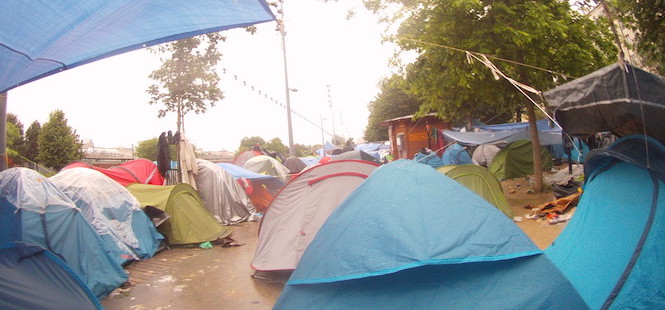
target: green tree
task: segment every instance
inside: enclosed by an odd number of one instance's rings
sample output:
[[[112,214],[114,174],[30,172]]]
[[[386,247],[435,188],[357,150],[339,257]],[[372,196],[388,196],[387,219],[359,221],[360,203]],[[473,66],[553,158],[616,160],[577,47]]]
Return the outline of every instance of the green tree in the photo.
[[[610,63],[616,53],[607,25],[598,25],[571,9],[567,2],[556,0],[428,0],[420,1],[398,0],[365,0],[366,6],[380,14],[388,4],[398,4],[402,7],[393,20],[385,14],[385,20],[400,23],[394,40],[402,49],[418,52],[417,60],[407,67],[408,90],[422,101],[418,115],[433,111],[445,119],[471,119],[480,111],[492,111],[499,114],[509,110],[519,116],[525,111],[531,124],[534,149],[540,149],[536,131],[534,105],[513,85],[501,77],[501,73],[538,90],[547,90],[569,78],[584,75]],[[537,190],[542,190],[542,172],[539,154],[534,154],[534,176]],[[488,65],[495,65],[499,71],[488,69]],[[538,99],[535,95],[529,95],[534,101]],[[564,75],[552,75],[559,71]]]
[[[159,139],[157,138],[153,138],[151,139],[143,140],[138,142],[135,152],[136,156],[140,158],[144,158],[153,161],[157,160],[158,147],[158,143]]]
[[[220,78],[215,70],[215,66],[221,58],[221,54],[217,48],[217,44],[226,39],[217,32],[204,35],[192,37],[159,45],[151,49],[153,53],[162,55],[169,58],[162,59],[162,66],[148,76],[157,83],[149,86],[147,92],[151,97],[149,104],[163,104],[164,108],[159,110],[158,117],[163,117],[169,112],[177,112],[177,131],[184,132],[184,116],[193,110],[196,114],[205,113],[208,105],[214,106],[217,101],[223,99],[223,94],[218,85]]]
[[[623,23],[627,25],[634,31],[635,35],[637,51],[645,61],[645,65],[655,69],[656,73],[665,76],[665,1],[661,0],[642,1],[628,0],[615,0],[612,7],[617,8],[617,12]]]
[[[379,83],[381,92],[368,104],[368,109],[370,113],[364,134],[365,141],[383,141],[388,140],[388,128],[377,126],[381,122],[390,119],[415,114],[418,110],[421,103],[416,96],[409,93],[407,87],[407,81],[400,75],[394,74],[393,76],[384,79]]]
[[[15,150],[16,151],[21,152],[23,148],[24,140],[24,136],[23,125],[15,114],[11,113],[7,113],[6,117],[7,123],[7,141],[7,146]]]
[[[23,155],[27,158],[32,161],[36,161],[38,155],[39,149],[39,136],[41,132],[41,124],[37,121],[33,121],[26,131],[25,136],[25,142],[24,146]]]
[[[81,159],[84,155],[81,148],[82,144],[78,135],[71,127],[67,125],[67,120],[64,113],[60,110],[56,110],[50,113],[48,121],[43,126],[38,139],[39,147],[39,153],[36,160],[47,167],[59,170],[67,164],[73,161]]]
[[[288,147],[282,143],[281,139],[276,137],[272,139],[263,147],[267,150],[277,152],[283,155],[288,157],[289,151]]]
[[[135,151],[136,156],[140,158],[144,158],[153,161],[157,160],[158,153],[159,139],[160,138],[156,137],[155,138],[144,140],[138,142]],[[169,145],[169,155],[172,160],[177,160],[177,150],[176,145]]]
[[[312,155],[313,151],[313,148],[314,147],[301,144],[296,144],[298,143],[294,144],[294,148],[298,157],[304,157]],[[287,151],[288,153],[288,149],[287,147]]]
[[[260,137],[256,136],[252,136],[254,137],[245,137],[241,140],[239,148],[238,146],[237,153],[239,154],[246,151],[250,150],[257,144],[263,147],[266,143],[264,139]]]

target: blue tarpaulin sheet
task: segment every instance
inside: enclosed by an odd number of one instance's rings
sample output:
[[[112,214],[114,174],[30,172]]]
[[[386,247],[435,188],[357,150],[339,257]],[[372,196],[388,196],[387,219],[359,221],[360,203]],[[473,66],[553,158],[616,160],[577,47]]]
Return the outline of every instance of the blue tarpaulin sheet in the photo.
[[[271,21],[276,19],[264,0],[183,0],[173,1],[141,0],[91,1],[69,0],[50,1],[42,0],[0,1],[0,18],[4,32],[0,32],[0,93],[34,80],[104,58],[152,45],[202,34]]]

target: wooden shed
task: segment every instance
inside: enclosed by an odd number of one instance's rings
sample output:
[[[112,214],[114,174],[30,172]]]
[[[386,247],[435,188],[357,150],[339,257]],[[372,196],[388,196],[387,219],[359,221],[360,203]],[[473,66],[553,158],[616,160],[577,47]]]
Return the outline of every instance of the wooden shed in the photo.
[[[431,113],[421,118],[413,120],[413,115],[405,116],[387,120],[379,123],[379,126],[388,127],[389,139],[391,146],[391,152],[394,159],[406,158],[411,159],[417,152],[426,147],[436,151],[437,142],[436,140],[438,137],[434,133],[435,129],[451,129],[450,125],[442,120],[435,113]]]

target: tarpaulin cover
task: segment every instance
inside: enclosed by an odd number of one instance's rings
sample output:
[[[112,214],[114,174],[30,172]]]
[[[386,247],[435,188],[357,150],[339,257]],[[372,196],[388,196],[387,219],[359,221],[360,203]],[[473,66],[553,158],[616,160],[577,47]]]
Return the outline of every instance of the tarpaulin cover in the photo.
[[[128,279],[127,275],[120,265],[116,264],[102,246],[102,240],[91,225],[87,222],[73,202],[45,177],[33,170],[25,168],[11,168],[0,172],[0,245],[7,242],[22,241],[41,246],[62,257],[96,296],[101,299],[113,291]]]
[[[619,140],[607,149],[591,151],[584,166],[586,179],[584,190],[573,217],[563,231],[545,253],[565,275],[592,309],[662,309],[665,302],[665,253],[664,249],[665,227],[665,197],[662,193],[665,189],[665,147],[654,139],[639,135],[632,135]]]
[[[310,168],[298,175],[279,191],[270,204],[261,222],[258,242],[252,265],[255,270],[288,270],[295,269],[303,253],[322,225],[335,208],[377,168],[378,164],[357,160],[345,160],[341,161],[333,161]]]
[[[444,130],[442,131],[446,138],[468,145],[495,144],[505,144],[520,140],[531,140],[531,135],[528,128],[521,129],[498,131],[463,132]],[[538,131],[539,141],[541,145],[554,145],[562,143],[562,134],[560,130]]]
[[[88,1],[70,0],[55,1],[28,0],[24,1],[0,1],[0,18],[4,30],[0,34],[0,93],[34,80],[93,61],[152,45],[202,34],[274,20],[274,16],[264,0],[189,0],[169,1],[167,6],[163,1],[149,0]]]
[[[90,169],[77,167],[63,170],[48,179],[74,202],[86,219],[95,229],[97,234],[101,236],[107,249],[113,258],[122,264],[129,261],[153,257],[164,237],[158,232],[150,218],[143,212],[137,199],[124,187],[109,177],[100,172]]]
[[[233,176],[222,168],[214,163],[197,157],[196,161],[198,169],[198,173],[195,178],[199,194],[204,203],[205,208],[224,225],[236,224],[247,221],[256,221],[256,214],[255,208],[241,185],[233,179]]]
[[[548,104],[554,111],[554,117],[568,134],[586,137],[599,132],[614,131],[630,118],[637,118],[646,128],[646,134],[660,141],[665,142],[665,86],[665,78],[645,71],[628,64],[616,63],[542,93]],[[624,65],[627,71],[623,70]]]
[[[495,207],[465,187],[431,168],[405,158],[379,167],[330,215],[308,247],[276,304],[275,309],[485,309],[585,309],[584,303],[566,279],[518,227]]]
[[[529,127],[529,122],[518,122],[516,123],[508,123],[485,125],[475,125],[474,127],[484,130],[494,131],[517,130],[521,130]],[[559,127],[548,119],[541,119],[536,121],[536,126],[538,129],[538,131],[562,131]]]
[[[169,219],[157,228],[166,237],[168,244],[189,244],[206,242],[229,236],[231,232],[231,229],[220,224],[204,206],[204,204],[197,192],[190,185],[183,183],[167,186],[134,183],[127,186],[127,188],[137,199],[143,208],[147,206],[151,206],[159,209],[165,212],[169,215]]]
[[[55,308],[77,310],[103,309],[98,300],[69,266],[64,261],[42,247],[21,242],[11,242],[0,246],[0,298],[0,309],[8,310],[37,309],[51,309]]]

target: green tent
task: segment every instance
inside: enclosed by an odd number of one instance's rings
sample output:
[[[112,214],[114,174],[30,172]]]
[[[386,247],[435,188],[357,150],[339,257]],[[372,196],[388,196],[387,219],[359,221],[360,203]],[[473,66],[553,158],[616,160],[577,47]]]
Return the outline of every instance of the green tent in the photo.
[[[532,146],[531,141],[525,140],[517,140],[502,148],[495,156],[488,168],[490,172],[494,174],[499,180],[505,180],[529,175],[533,173],[533,163]],[[551,153],[544,147],[541,147],[541,156],[543,165],[543,169],[550,169],[553,165]]]
[[[503,190],[499,181],[494,174],[490,173],[488,169],[477,165],[467,164],[469,165],[448,165],[437,168],[437,170],[473,191],[496,207],[510,218],[514,216],[511,208],[508,204],[503,193]]]
[[[127,185],[127,188],[137,199],[140,203],[142,208],[149,206],[155,207],[165,212],[169,215],[169,219],[162,224],[158,226],[158,230],[166,237],[168,244],[174,245],[179,244],[185,244],[200,243],[226,237],[230,235],[231,229],[220,224],[210,213],[204,206],[204,204],[195,189],[191,186],[185,183],[167,186],[135,183]]]

